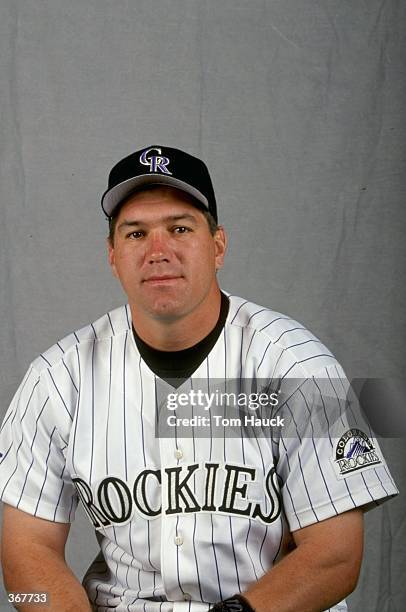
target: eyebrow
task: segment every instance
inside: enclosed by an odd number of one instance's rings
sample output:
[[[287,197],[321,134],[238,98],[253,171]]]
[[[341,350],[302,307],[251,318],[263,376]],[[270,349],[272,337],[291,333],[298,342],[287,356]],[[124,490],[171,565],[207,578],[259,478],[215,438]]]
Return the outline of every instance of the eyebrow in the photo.
[[[194,215],[187,213],[181,213],[183,214],[172,215],[166,216],[160,220],[165,223],[168,222],[175,222],[185,220],[196,224],[196,219]],[[140,220],[130,220],[124,219],[117,227],[118,230],[125,227],[136,227],[148,225],[148,223],[144,221]]]

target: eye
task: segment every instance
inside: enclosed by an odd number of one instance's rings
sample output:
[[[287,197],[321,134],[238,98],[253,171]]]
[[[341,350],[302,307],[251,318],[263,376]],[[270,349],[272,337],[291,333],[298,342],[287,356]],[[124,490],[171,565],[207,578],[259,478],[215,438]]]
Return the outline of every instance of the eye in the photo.
[[[180,234],[184,234],[189,232],[190,230],[191,232],[190,228],[183,226],[177,226],[173,229],[174,233]]]
[[[126,237],[130,239],[136,240],[144,236],[144,232],[140,231],[135,231],[128,233]]]

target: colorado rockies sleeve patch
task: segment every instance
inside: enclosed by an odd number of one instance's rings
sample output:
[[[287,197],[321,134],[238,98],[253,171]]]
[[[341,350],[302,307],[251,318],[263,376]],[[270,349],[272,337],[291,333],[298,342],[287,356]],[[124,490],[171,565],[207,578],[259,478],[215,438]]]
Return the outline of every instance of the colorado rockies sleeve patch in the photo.
[[[369,469],[374,467],[382,462],[377,450],[374,446],[372,440],[364,432],[359,429],[353,428],[344,433],[338,441],[335,449],[335,453],[331,461],[338,479],[342,479],[356,471]]]

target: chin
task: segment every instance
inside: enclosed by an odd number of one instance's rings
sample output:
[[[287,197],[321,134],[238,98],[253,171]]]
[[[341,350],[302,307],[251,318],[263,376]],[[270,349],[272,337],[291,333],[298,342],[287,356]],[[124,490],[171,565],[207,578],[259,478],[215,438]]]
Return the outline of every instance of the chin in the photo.
[[[149,305],[148,310],[154,318],[170,320],[176,319],[180,317],[184,314],[186,309],[184,304],[176,300],[160,299],[153,302],[155,303]]]

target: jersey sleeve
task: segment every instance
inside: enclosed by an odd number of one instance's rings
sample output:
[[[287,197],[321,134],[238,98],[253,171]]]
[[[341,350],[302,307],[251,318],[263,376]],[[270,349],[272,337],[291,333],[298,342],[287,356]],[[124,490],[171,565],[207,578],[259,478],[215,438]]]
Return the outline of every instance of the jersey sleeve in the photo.
[[[78,501],[75,489],[66,468],[64,455],[67,445],[59,433],[57,413],[52,406],[53,401],[46,384],[39,373],[31,366],[15,395],[6,413],[0,432],[0,497],[2,501],[35,516],[55,522],[69,522],[73,520]]]
[[[325,367],[314,376],[294,382],[294,390],[283,393],[280,408],[285,420],[285,426],[280,434],[277,472],[281,480],[281,491],[287,520],[292,531],[334,516],[357,507],[362,507],[367,510],[396,495],[398,491],[387,466],[377,440],[363,414],[342,369],[335,363]]]

